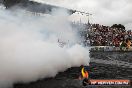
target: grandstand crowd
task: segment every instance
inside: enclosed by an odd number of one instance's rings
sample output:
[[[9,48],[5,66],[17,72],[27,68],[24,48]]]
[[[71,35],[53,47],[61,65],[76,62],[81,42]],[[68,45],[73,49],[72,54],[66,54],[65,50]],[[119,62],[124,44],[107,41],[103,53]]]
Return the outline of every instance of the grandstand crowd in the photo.
[[[130,30],[125,30],[125,27],[123,25],[119,24],[114,24],[114,25],[110,27],[111,26],[107,26],[96,24],[91,24],[89,29],[88,30],[87,34],[85,36],[85,45],[96,46],[110,46],[121,47],[125,47],[130,48],[132,44],[132,31]]]

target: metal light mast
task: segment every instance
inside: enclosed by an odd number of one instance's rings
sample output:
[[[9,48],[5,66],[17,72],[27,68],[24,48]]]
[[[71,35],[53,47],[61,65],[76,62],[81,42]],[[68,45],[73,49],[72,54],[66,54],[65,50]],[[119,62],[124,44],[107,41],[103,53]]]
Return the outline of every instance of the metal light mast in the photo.
[[[89,18],[92,14],[87,12],[79,11],[75,11],[83,15],[85,14],[88,18],[88,24],[90,24],[90,19]]]

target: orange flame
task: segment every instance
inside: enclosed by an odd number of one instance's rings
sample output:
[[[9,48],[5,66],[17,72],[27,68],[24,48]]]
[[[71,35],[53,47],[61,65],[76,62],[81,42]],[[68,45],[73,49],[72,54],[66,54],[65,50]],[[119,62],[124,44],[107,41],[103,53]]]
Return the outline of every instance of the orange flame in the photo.
[[[81,71],[83,79],[84,78],[88,78],[89,76],[88,71],[85,71],[84,68],[84,66]]]

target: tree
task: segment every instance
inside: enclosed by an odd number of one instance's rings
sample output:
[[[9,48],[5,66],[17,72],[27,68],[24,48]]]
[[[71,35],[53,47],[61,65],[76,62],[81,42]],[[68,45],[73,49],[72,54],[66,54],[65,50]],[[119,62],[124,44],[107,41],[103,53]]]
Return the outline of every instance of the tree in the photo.
[[[116,28],[119,29],[123,31],[125,31],[125,26],[121,24],[114,24],[110,27],[112,28]]]
[[[3,2],[6,8],[9,8],[13,6],[21,3],[21,2],[25,2],[29,0],[3,0]]]

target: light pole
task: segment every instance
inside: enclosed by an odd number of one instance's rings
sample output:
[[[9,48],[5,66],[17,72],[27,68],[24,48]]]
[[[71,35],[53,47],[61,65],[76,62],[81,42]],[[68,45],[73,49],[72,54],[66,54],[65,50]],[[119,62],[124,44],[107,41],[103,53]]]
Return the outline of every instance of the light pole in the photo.
[[[90,24],[90,16],[93,14],[87,13],[86,12],[86,16],[88,17],[88,24]]]
[[[90,24],[90,19],[89,18],[92,14],[87,12],[77,11],[75,11],[82,14],[80,15],[84,15],[85,14],[88,18],[88,23],[86,24]]]

